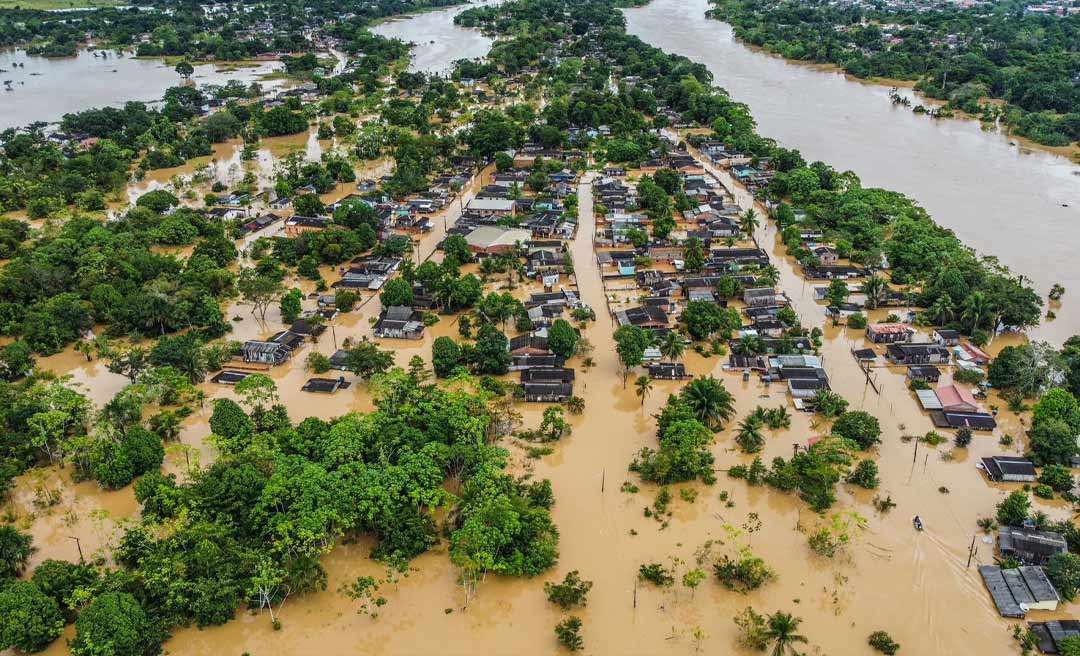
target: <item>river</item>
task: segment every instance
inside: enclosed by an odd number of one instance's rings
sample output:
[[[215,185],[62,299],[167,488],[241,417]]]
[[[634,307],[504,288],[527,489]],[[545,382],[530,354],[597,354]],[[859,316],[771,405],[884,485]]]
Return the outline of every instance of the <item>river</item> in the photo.
[[[500,4],[502,0],[485,0],[448,9],[421,13],[382,22],[372,29],[374,33],[390,38],[395,38],[415,44],[410,64],[409,71],[445,75],[452,70],[454,61],[484,57],[490,50],[493,40],[477,31],[453,25],[453,20],[458,14],[474,6]]]
[[[161,99],[168,88],[183,83],[174,68],[157,59],[141,59],[126,55],[118,56],[115,51],[98,51],[80,50],[75,57],[49,58],[29,55],[23,50],[0,50],[0,83],[11,81],[10,90],[0,90],[0,130],[15,127],[21,127],[35,121],[56,122],[67,113],[105,106],[120,106],[129,100],[149,102]],[[231,80],[238,80],[246,84],[257,81],[264,75],[282,66],[277,62],[263,62],[249,66],[220,68],[212,64],[196,65],[193,81],[197,84],[224,84]],[[263,83],[265,87],[277,83]],[[108,57],[99,56],[106,52]]]
[[[704,18],[708,0],[655,0],[645,7],[625,10],[628,31],[655,46],[705,64],[733,99],[748,104],[761,132],[785,146],[799,149],[808,161],[822,160],[841,170],[856,171],[865,186],[878,186],[903,192],[920,202],[940,224],[949,228],[981,254],[996,256],[1014,272],[1034,281],[1038,292],[1044,297],[1053,283],[1062,283],[1069,292],[1080,291],[1080,268],[1074,267],[1074,254],[1080,237],[1080,168],[1061,156],[1010,144],[1016,140],[982,129],[977,121],[931,119],[890,103],[887,87],[854,81],[843,74],[797,64],[748,48],[737,41],[729,24]],[[1032,331],[1033,338],[1061,342],[1080,328],[1080,303],[1071,302],[1068,292],[1061,308],[1054,308],[1058,318]]]
[[[590,173],[578,187],[581,226],[570,248],[578,293],[600,316],[581,330],[594,348],[595,367],[577,367],[576,392],[585,399],[585,414],[567,417],[574,430],[541,459],[528,459],[514,439],[501,442],[510,450],[512,471],[550,479],[557,499],[552,515],[562,535],[557,569],[530,581],[489,576],[468,609],[462,612],[460,590],[444,544],[416,559],[408,577],[384,591],[388,599],[377,619],[356,613],[356,605],[336,591],[360,575],[380,576],[382,570],[367,557],[371,541],[339,545],[323,561],[329,576],[328,590],[290,599],[279,612],[284,627],[275,632],[267,615],[241,612],[225,626],[177,628],[164,650],[178,654],[454,654],[479,653],[550,654],[556,651],[552,627],[566,616],[546,601],[542,584],[575,569],[595,584],[586,607],[572,611],[583,619],[587,654],[740,654],[731,617],[750,604],[763,614],[785,609],[805,619],[799,631],[809,637],[808,653],[867,654],[866,636],[877,628],[889,631],[910,654],[1015,654],[1006,623],[997,616],[974,569],[964,567],[976,517],[990,514],[1006,490],[1019,486],[987,484],[972,462],[1001,450],[995,437],[1023,430],[1015,416],[1003,411],[996,436],[981,435],[951,460],[932,453],[913,463],[912,446],[900,436],[925,433],[931,425],[906,389],[902,369],[881,367],[872,372],[882,395],[869,389],[848,349],[865,345],[862,333],[825,325],[822,308],[781,247],[773,225],[761,225],[755,238],[773,254],[782,285],[806,326],[824,326],[823,358],[834,388],[857,408],[872,411],[881,421],[883,443],[873,453],[881,468],[881,493],[899,505],[892,513],[876,513],[870,503],[875,493],[842,484],[835,511],[856,510],[866,518],[868,528],[834,561],[808,551],[805,534],[825,522],[793,496],[728,478],[722,471],[750,458],[735,451],[730,426],[720,433],[711,451],[720,471],[716,485],[689,483],[673,488],[672,514],[663,523],[642,513],[659,492],[652,484],[632,492],[621,489],[623,481],[640,482],[626,467],[642,446],[656,447],[654,415],[683,382],[656,381],[651,394],[639,399],[622,381],[606,305],[619,309],[638,304],[638,290],[616,291],[603,286],[591,238],[595,228]],[[91,552],[106,551],[118,539],[117,520],[138,513],[130,488],[106,494],[89,483],[66,487],[60,504],[31,515],[37,480],[22,476],[15,497],[39,548],[33,559],[76,557],[72,534]],[[338,339],[368,337],[380,302],[377,296],[335,322],[335,330],[273,372],[293,420],[310,415],[326,417],[371,409],[371,390],[363,383],[335,396],[312,396],[299,391],[309,350],[332,353]],[[640,564],[678,562],[679,575],[694,565],[695,551],[709,542],[713,554],[734,554],[747,543],[775,570],[778,579],[747,595],[726,590],[711,577],[694,593],[678,585],[664,590],[635,582]],[[684,359],[690,374],[719,376],[736,398],[738,418],[757,407],[790,406],[784,389],[721,370],[723,359],[688,351]],[[767,463],[823,429],[815,417],[795,411],[790,430],[770,431],[762,455]],[[232,339],[264,335],[282,325],[276,306],[263,324],[237,303],[225,315],[239,318]],[[214,454],[207,442],[209,404],[186,422],[180,440],[205,461]],[[433,338],[458,333],[450,317],[443,317],[418,343],[392,343],[399,366],[415,354],[428,356]],[[519,403],[526,427],[536,427],[545,405]],[[184,475],[185,460],[178,446],[170,445],[167,469]],[[1065,503],[1036,501],[1036,507],[1062,518],[1070,513]],[[446,225],[436,218],[436,231],[422,238],[421,253],[426,256]],[[100,386],[100,365],[69,362],[98,370],[77,380]],[[750,536],[730,531],[760,517],[761,528]],[[205,384],[208,399],[233,396],[233,390]],[[982,542],[974,563],[992,562],[991,548]],[[919,512],[928,530],[915,534],[909,517]],[[441,13],[446,38],[458,30],[448,23],[453,10]],[[753,203],[744,190],[731,189],[745,209]],[[69,653],[61,640],[47,650],[49,656]],[[289,146],[311,148],[310,137],[298,136]],[[218,162],[228,161],[235,144],[223,146]],[[451,223],[461,211],[459,203],[446,209]],[[46,471],[44,484],[56,486],[57,472]],[[518,297],[539,287],[534,283],[512,291]],[[307,293],[314,283],[294,280]],[[1028,619],[1045,619],[1051,614],[1035,612]],[[474,186],[490,180],[490,168]],[[502,290],[497,279],[488,288]]]

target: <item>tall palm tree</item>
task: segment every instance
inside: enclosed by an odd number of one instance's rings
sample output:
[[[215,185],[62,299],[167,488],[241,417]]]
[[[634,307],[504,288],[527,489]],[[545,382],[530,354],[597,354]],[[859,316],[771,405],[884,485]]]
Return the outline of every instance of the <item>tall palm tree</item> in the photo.
[[[742,450],[747,453],[758,453],[765,444],[765,439],[761,429],[764,422],[757,414],[752,414],[740,422],[735,440]]]
[[[951,321],[955,316],[955,312],[950,295],[944,294],[935,301],[928,311],[928,315],[936,325],[944,325]]]
[[[803,620],[785,612],[780,611],[768,616],[767,626],[765,633],[768,642],[772,644],[771,656],[777,656],[798,655],[794,645],[808,642],[807,638],[796,631]]]
[[[753,237],[754,232],[760,225],[760,220],[755,208],[748,208],[741,217],[740,222],[741,231],[749,237]]]
[[[734,398],[726,389],[722,382],[711,376],[703,378],[696,378],[680,391],[682,399],[691,409],[697,419],[714,430],[719,430],[734,414]]]
[[[990,300],[982,291],[975,291],[967,297],[961,319],[969,323],[972,330],[979,328],[982,322],[992,311]]]
[[[780,273],[775,265],[770,264],[760,270],[757,278],[770,286],[775,286],[778,282],[780,277]]]
[[[888,291],[888,285],[885,279],[876,275],[872,275],[862,286],[862,291],[867,297],[866,305],[868,309],[876,309],[886,300]]]
[[[685,352],[685,345],[681,336],[673,331],[671,331],[665,334],[659,345],[659,349],[662,356],[666,357],[672,363],[676,362],[682,357]]]
[[[635,390],[637,395],[641,400],[641,405],[643,406],[646,398],[652,390],[652,381],[648,376],[642,375],[637,378],[635,382]]]

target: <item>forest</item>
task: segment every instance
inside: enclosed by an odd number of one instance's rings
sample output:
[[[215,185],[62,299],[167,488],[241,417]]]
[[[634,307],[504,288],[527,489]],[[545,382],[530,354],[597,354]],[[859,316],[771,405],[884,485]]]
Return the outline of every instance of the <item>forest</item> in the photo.
[[[822,2],[792,2],[785,0],[713,0],[712,17],[732,23],[737,37],[747,43],[794,60],[833,64],[857,77],[916,81],[916,89],[930,97],[947,101],[947,107],[992,121],[1000,117],[1019,135],[1050,146],[1065,146],[1080,139],[1080,58],[1074,48],[1080,33],[1080,15],[1059,16],[1024,12],[1024,3],[1004,2],[973,8],[935,7],[925,11],[896,10],[865,5],[838,5]]]

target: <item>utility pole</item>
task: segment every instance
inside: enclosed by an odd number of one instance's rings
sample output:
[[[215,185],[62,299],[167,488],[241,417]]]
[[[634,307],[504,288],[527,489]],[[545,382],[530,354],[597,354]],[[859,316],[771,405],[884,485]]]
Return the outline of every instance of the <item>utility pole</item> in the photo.
[[[973,557],[977,550],[975,547],[976,535],[973,535],[971,544],[969,547],[969,554],[966,566],[966,568],[969,568]]]
[[[915,445],[913,457],[913,466],[916,463],[919,439],[920,438],[916,437],[914,439]]]
[[[75,536],[69,536],[69,539],[73,539],[76,543],[79,555],[80,563],[84,562],[84,558],[79,537]]]
[[[602,472],[602,484],[601,489],[602,493],[604,492],[606,483],[606,468],[604,468]]]

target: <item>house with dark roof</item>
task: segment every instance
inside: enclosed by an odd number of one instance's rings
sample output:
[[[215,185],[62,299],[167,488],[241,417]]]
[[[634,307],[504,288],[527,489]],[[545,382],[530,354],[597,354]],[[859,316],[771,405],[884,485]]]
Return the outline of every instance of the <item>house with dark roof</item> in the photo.
[[[291,357],[293,350],[289,345],[277,341],[267,340],[249,340],[241,346],[241,357],[245,363],[275,366],[283,363]]]
[[[383,310],[374,328],[374,336],[383,338],[417,340],[422,338],[424,333],[423,314],[406,306],[393,306]]]
[[[538,335],[525,334],[516,336],[510,339],[509,344],[509,351],[512,356],[531,355],[547,355],[551,353],[546,337]]]
[[[668,326],[669,322],[668,316],[660,307],[647,305],[616,311],[616,320],[620,326],[632,325],[642,328],[663,328]]]
[[[930,412],[930,416],[935,428],[956,429],[966,428],[973,431],[993,431],[997,426],[995,418],[991,414],[979,412],[947,412],[942,410]]]
[[[648,366],[648,374],[650,378],[660,380],[683,380],[691,377],[687,372],[684,363],[662,363],[653,363]]]
[[[940,378],[941,372],[938,367],[931,365],[914,365],[907,368],[906,378],[910,381],[918,381],[930,383],[936,383]]]
[[[1042,653],[1055,654],[1061,653],[1061,643],[1065,638],[1080,636],[1080,621],[1074,620],[1051,620],[1044,622],[1029,622],[1028,627],[1038,640],[1037,646]]]
[[[310,379],[302,386],[301,391],[310,392],[332,394],[341,389],[345,389],[349,387],[350,383],[346,381],[344,377],[340,377],[336,379],[324,378],[315,377]]]
[[[1008,456],[993,456],[981,458],[982,468],[991,480],[997,482],[1033,482],[1037,479],[1038,473],[1031,460],[1022,457]]]
[[[948,364],[950,360],[949,349],[935,344],[922,344],[892,343],[887,346],[886,356],[890,363],[900,365]]]
[[[901,323],[875,323],[867,326],[866,333],[867,337],[871,342],[878,343],[886,343],[909,342],[915,331],[910,327]]]
[[[1025,564],[1044,566],[1053,555],[1068,552],[1068,545],[1064,537],[1060,533],[1010,526],[1004,526],[999,529],[998,538],[998,546],[1002,556],[1015,558]]]
[[[1004,617],[1023,618],[1029,610],[1056,610],[1061,599],[1041,567],[1027,566],[1011,569],[1005,569],[992,565],[981,565],[979,572],[1000,614]]]
[[[561,356],[553,354],[535,355],[526,354],[513,356],[510,364],[509,371],[520,371],[535,368],[558,367],[562,367],[566,360]]]

